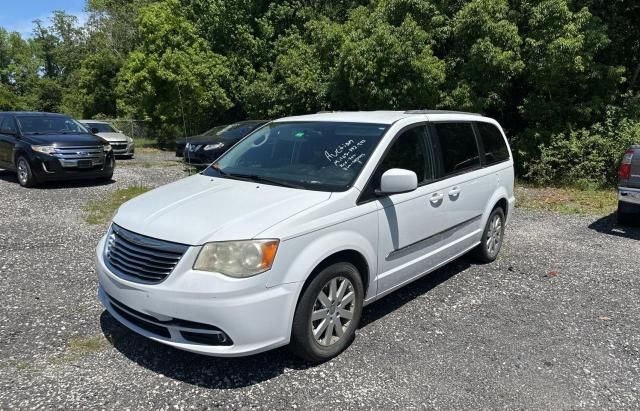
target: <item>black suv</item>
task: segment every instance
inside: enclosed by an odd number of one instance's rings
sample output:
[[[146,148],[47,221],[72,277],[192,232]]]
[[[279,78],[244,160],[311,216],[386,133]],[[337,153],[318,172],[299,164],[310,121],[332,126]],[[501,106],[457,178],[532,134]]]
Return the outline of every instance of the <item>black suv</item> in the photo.
[[[107,141],[94,135],[78,122],[67,115],[33,112],[0,112],[0,168],[16,171],[20,185],[27,187],[31,187],[40,182],[55,180],[84,179],[111,180],[115,164],[112,148]]]

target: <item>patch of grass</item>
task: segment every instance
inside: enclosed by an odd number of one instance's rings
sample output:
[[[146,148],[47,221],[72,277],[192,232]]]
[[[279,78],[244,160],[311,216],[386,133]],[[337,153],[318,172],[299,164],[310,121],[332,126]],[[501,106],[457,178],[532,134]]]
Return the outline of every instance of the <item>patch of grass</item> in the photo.
[[[84,209],[86,213],[85,217],[85,221],[89,224],[95,225],[107,223],[111,218],[120,205],[121,205],[127,201],[150,190],[152,188],[145,186],[131,186],[126,188],[117,190],[107,195],[106,197],[90,201],[85,205]]]
[[[135,138],[134,141],[136,146],[136,150],[140,148],[141,149],[149,149],[147,148],[155,149],[159,149],[159,147],[158,143],[155,139],[147,138]]]
[[[536,187],[523,185],[519,184],[516,188],[516,206],[524,208],[537,209],[552,211],[568,214],[608,214],[616,210],[617,204],[617,192],[614,190],[607,190],[591,188],[583,189],[571,187]]]
[[[68,348],[70,353],[77,354],[85,354],[100,351],[107,347],[109,344],[107,340],[101,335],[97,336],[80,338],[73,338],[68,341]]]
[[[30,366],[31,365],[27,362],[25,361],[21,361],[16,364],[16,368],[19,370],[24,370],[29,368]]]

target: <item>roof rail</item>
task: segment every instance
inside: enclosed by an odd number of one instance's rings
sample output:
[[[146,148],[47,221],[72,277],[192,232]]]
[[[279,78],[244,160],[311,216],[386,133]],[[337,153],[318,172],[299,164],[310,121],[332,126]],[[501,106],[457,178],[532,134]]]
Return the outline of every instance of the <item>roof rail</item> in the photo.
[[[405,111],[405,114],[461,114],[476,115],[480,116],[483,115],[479,113],[465,112],[461,111],[443,110],[437,110],[421,109],[419,110],[409,110]]]

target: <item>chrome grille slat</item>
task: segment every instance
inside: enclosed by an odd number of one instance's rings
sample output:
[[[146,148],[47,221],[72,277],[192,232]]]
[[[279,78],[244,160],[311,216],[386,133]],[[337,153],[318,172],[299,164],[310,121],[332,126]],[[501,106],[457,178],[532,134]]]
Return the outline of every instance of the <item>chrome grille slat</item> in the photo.
[[[150,267],[152,267],[161,270],[169,270],[169,272],[175,263],[160,263],[152,261],[149,259],[140,255],[136,255],[128,251],[123,246],[118,247],[119,255],[124,258],[133,262],[137,259],[139,260],[138,263],[143,262]]]
[[[167,256],[139,246],[129,242],[121,237],[120,236],[120,240],[115,246],[116,248],[120,247],[128,250],[135,253],[141,254],[145,257],[150,258],[156,258],[155,262],[165,262],[169,264],[175,264],[181,257],[181,255]]]
[[[128,268],[135,271],[137,273],[143,273],[148,276],[159,279],[166,275],[170,273],[172,269],[166,270],[156,270],[145,268],[143,265],[125,260],[121,255],[113,253],[109,255],[109,259],[117,264]]]
[[[151,284],[162,282],[171,273],[189,247],[186,245],[159,240],[134,233],[112,224],[105,249],[105,264],[117,275],[129,281]]]

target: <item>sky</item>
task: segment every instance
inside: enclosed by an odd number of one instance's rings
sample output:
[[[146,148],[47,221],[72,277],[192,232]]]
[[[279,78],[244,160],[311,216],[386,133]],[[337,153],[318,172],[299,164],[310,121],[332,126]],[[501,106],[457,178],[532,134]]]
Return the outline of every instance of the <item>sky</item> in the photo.
[[[84,22],[87,16],[84,12],[85,0],[2,0],[0,3],[0,27],[3,27],[9,31],[17,31],[24,37],[30,37],[33,29],[33,20],[40,19],[46,23],[53,10],[63,10],[68,14],[72,14],[78,16],[80,24]]]

